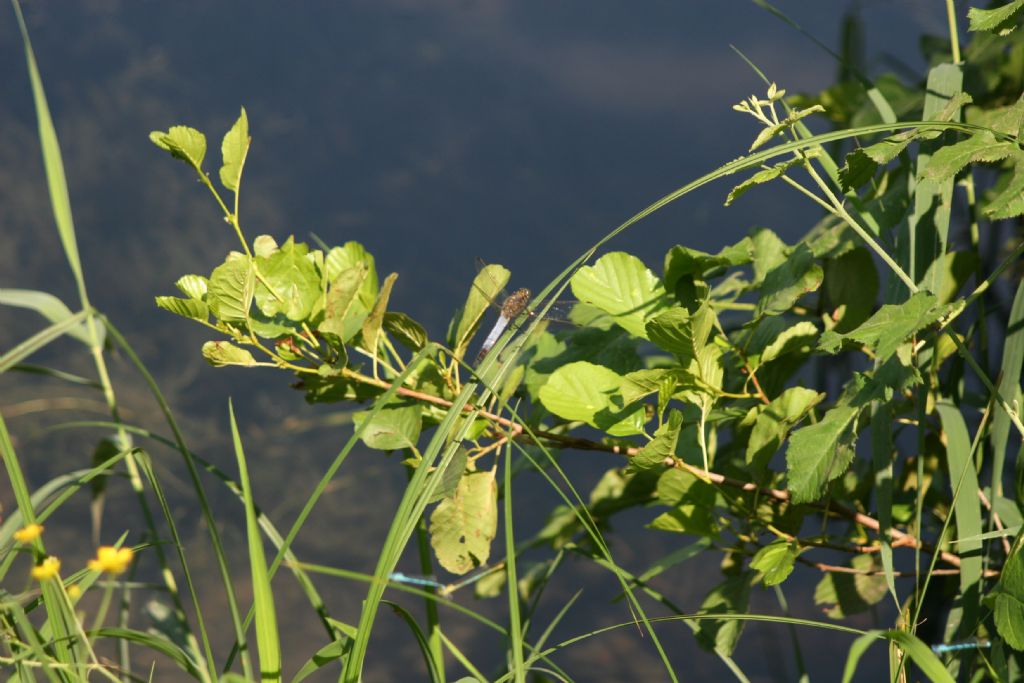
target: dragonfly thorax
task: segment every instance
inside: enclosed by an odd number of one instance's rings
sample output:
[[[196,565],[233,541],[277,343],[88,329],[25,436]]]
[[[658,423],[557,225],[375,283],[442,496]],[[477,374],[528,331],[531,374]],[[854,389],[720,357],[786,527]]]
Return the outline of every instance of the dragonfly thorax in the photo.
[[[530,300],[531,294],[530,289],[522,288],[514,292],[506,298],[501,308],[502,316],[510,320],[517,318],[525,309]]]

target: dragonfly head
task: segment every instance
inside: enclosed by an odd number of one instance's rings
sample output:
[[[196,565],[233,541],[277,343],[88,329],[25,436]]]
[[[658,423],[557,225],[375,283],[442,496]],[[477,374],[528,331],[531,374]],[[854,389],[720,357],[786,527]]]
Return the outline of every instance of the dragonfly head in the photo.
[[[512,320],[518,317],[525,309],[531,297],[531,293],[529,289],[522,288],[517,290],[507,297],[502,306],[502,315],[507,319]]]

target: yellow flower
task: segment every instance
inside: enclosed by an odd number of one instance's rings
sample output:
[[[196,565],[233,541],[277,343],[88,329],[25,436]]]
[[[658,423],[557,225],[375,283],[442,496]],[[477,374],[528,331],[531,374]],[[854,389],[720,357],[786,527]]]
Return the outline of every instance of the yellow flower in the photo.
[[[17,542],[25,544],[30,543],[40,537],[41,534],[44,529],[42,525],[36,523],[32,523],[14,532],[14,537]]]
[[[90,570],[100,572],[108,572],[112,574],[120,574],[126,571],[133,558],[133,551],[128,547],[123,547],[119,549],[111,546],[102,546],[97,549],[97,554],[96,558],[89,561],[88,566]]]
[[[67,586],[66,590],[69,598],[73,600],[77,600],[82,594],[82,590],[80,585],[76,583]]]
[[[49,556],[43,560],[40,564],[32,568],[31,573],[33,578],[41,582],[57,575],[60,569],[61,562],[57,557]]]

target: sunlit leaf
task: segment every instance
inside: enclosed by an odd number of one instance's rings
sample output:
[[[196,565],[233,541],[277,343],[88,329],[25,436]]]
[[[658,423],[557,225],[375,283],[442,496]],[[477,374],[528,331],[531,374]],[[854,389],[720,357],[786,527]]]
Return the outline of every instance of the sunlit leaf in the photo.
[[[239,322],[247,319],[253,298],[255,286],[255,277],[252,262],[249,257],[237,256],[228,259],[211,273],[207,298],[211,313],[222,322]]]
[[[788,486],[794,503],[812,502],[823,494],[825,485],[845,473],[853,457],[851,442],[854,436],[851,426],[859,412],[857,407],[840,406],[829,410],[819,422],[799,429],[791,435],[786,455]]]
[[[760,406],[755,409],[756,418],[747,443],[746,452],[746,462],[753,465],[759,470],[764,468],[771,457],[781,446],[791,429],[807,415],[813,406],[819,403],[826,395],[801,387],[791,387],[766,406]]]
[[[509,270],[498,264],[489,264],[480,269],[471,286],[465,303],[459,315],[454,335],[449,341],[457,357],[463,357],[471,340],[484,316],[490,309],[492,301],[501,304],[500,295],[511,274]]]
[[[760,548],[751,561],[750,567],[762,573],[762,580],[765,586],[772,586],[780,584],[792,573],[796,559],[799,554],[799,546],[795,543],[781,539],[777,539],[766,546]]]
[[[883,599],[888,591],[884,575],[867,573],[881,570],[881,565],[874,556],[867,554],[853,556],[850,565],[858,573],[832,572],[825,573],[814,590],[814,604],[823,606],[826,614],[832,619],[842,619],[852,615],[866,611]]]
[[[174,157],[185,161],[200,171],[206,151],[206,140],[204,135],[199,131],[186,126],[173,126],[167,132],[155,131],[151,132],[149,137],[154,144],[168,152]]]
[[[728,195],[725,201],[725,206],[729,206],[751,188],[757,185],[766,183],[785,175],[787,171],[796,166],[801,166],[805,161],[801,158],[794,157],[766,168],[758,171],[746,180],[740,183],[733,188]]]
[[[937,305],[936,296],[926,292],[918,292],[901,304],[887,304],[883,306],[865,322],[849,332],[840,334],[832,330],[824,332],[819,341],[819,348],[832,353],[838,351],[843,340],[856,341],[871,348],[879,360],[884,360],[891,356],[902,343],[911,336],[941,318],[946,309]]]
[[[656,431],[653,439],[649,442],[635,455],[629,460],[629,468],[637,470],[664,469],[666,465],[666,459],[670,463],[674,459],[676,446],[683,421],[683,414],[679,411],[674,409],[669,411],[668,418]]]
[[[318,326],[318,330],[323,333],[334,335],[345,343],[351,340],[360,330],[368,310],[363,307],[359,299],[359,293],[369,275],[365,263],[359,263],[353,267],[341,272],[331,283],[327,293],[324,311],[324,318]]]
[[[160,308],[181,316],[197,321],[204,322],[208,321],[209,310],[207,305],[204,301],[168,296],[157,296],[155,300],[156,305]]]
[[[677,306],[668,309],[648,321],[645,326],[647,338],[661,348],[676,355],[683,367],[696,358],[698,353],[706,344],[716,321],[715,313],[709,305],[703,304],[692,314],[684,308]]]
[[[1019,651],[1024,649],[1024,531],[1015,538],[1010,554],[1002,568],[1001,575],[995,589],[994,612],[996,626],[1000,635],[1010,646]]]
[[[821,267],[816,264],[813,254],[805,244],[800,244],[786,256],[785,260],[766,273],[760,291],[760,297],[757,307],[758,314],[777,315],[788,311],[799,298],[805,294],[816,290],[820,286],[824,276]]]
[[[994,162],[1002,160],[1018,151],[1016,143],[998,140],[988,131],[975,134],[963,141],[945,146],[935,151],[924,171],[924,177],[938,182],[950,179],[969,163]]]
[[[46,292],[35,290],[13,289],[0,289],[0,305],[13,306],[33,310],[52,323],[59,323],[74,315],[66,305],[57,297]],[[87,345],[92,345],[92,340],[87,327],[84,323],[68,329],[67,334]],[[101,345],[105,339],[106,329],[101,325],[96,325],[97,343]]]
[[[616,323],[635,336],[646,338],[645,323],[661,308],[666,305],[665,293],[658,278],[636,257],[622,252],[613,252],[600,257],[593,266],[584,266],[572,276],[571,285],[574,295],[582,302],[592,304],[610,315]]]
[[[417,322],[404,313],[388,311],[383,316],[383,326],[385,330],[411,349],[418,350],[424,347],[429,341],[426,330]]]
[[[308,317],[321,293],[320,276],[312,262],[306,256],[308,249],[305,244],[298,244],[290,237],[278,250],[268,257],[256,257],[255,262],[262,278],[255,284],[255,299],[258,307],[265,315],[272,318],[279,313],[284,314],[289,320],[302,321]]]
[[[431,544],[442,567],[455,574],[462,575],[487,563],[490,555],[491,544],[497,532],[497,487],[493,470],[465,473],[460,480],[454,495],[443,500],[432,513],[430,521]]]
[[[373,309],[364,321],[362,327],[362,333],[363,345],[370,353],[375,355],[391,290],[398,277],[398,273],[392,273],[385,280]]]
[[[249,127],[246,112],[243,106],[239,117],[228,132],[223,138],[221,147],[223,163],[219,173],[221,182],[226,189],[234,192],[238,190],[245,161],[250,145]]]
[[[247,367],[252,367],[256,365],[255,359],[249,351],[226,341],[208,341],[203,344],[202,355],[210,364],[216,367],[231,365],[237,365]]]
[[[174,284],[180,291],[191,299],[199,300],[203,300],[207,294],[209,282],[205,277],[191,274],[180,277]]]
[[[352,268],[363,268],[367,272],[359,288],[357,294],[359,303],[365,311],[370,311],[378,295],[379,283],[375,267],[375,259],[359,242],[349,241],[342,246],[330,249],[325,258],[324,263],[327,281],[332,282],[343,272]]]
[[[729,578],[712,590],[704,600],[699,611],[700,614],[745,614],[748,610],[751,582],[751,577],[747,572]],[[726,656],[731,656],[741,636],[745,622],[741,620],[729,619],[718,620],[710,619],[702,619],[699,623],[697,638],[702,647]]]
[[[356,430],[362,430],[361,439],[370,448],[388,451],[414,447],[419,439],[422,422],[422,405],[416,402],[405,405],[396,404],[383,407],[374,415],[372,410],[358,412],[353,415]]]
[[[622,384],[622,377],[610,369],[580,360],[560,367],[540,390],[539,395],[542,404],[551,412],[567,420],[578,420],[602,429],[615,436],[623,436],[642,433],[645,419],[643,406],[627,407],[622,399],[619,389]]]
[[[990,9],[983,9],[972,7],[968,10],[969,26],[969,31],[984,31],[991,32],[1001,35],[1006,35],[1016,29],[1019,23],[1020,16],[1024,11],[1024,0],[1013,0],[998,7]]]

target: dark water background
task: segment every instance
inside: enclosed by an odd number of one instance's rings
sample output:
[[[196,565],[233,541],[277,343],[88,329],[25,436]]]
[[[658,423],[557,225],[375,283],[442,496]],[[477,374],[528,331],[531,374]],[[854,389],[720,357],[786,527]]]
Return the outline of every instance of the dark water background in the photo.
[[[540,287],[600,236],[651,201],[744,152],[756,131],[753,120],[730,110],[732,103],[765,88],[729,46],[733,43],[790,93],[830,85],[837,67],[820,49],[751,3],[738,0],[645,3],[412,1],[270,3],[91,0],[80,2],[27,2],[25,12],[64,155],[82,258],[93,303],[119,326],[158,378],[194,450],[234,472],[227,435],[226,401],[233,396],[264,509],[285,529],[351,429],[316,423],[338,408],[307,406],[282,372],[212,369],[199,358],[204,329],[154,309],[153,296],[174,293],[173,281],[186,272],[208,273],[237,243],[215,206],[185,168],[148,143],[147,133],[183,122],[208,133],[208,170],[216,171],[220,136],[246,106],[254,139],[244,177],[242,219],[246,235],[318,235],[331,245],[357,239],[376,255],[380,273],[400,273],[391,304],[423,322],[437,339],[466,293],[476,255],[511,267],[515,282]],[[10,9],[0,12],[0,231],[0,286],[49,290],[76,308],[73,285],[53,229],[20,40]],[[714,184],[669,207],[620,237],[613,247],[636,253],[659,273],[663,252],[676,243],[713,251],[762,224],[793,241],[818,217],[814,208],[781,190],[752,192],[730,210],[721,206],[728,187]],[[397,459],[364,450],[353,455],[295,546],[302,559],[370,571],[405,478]],[[97,396],[53,382],[0,377],[0,403],[35,486],[72,467],[87,466],[94,439],[40,432],[59,418],[105,418]],[[943,34],[946,20],[939,4],[922,0],[849,3],[804,0],[777,4],[834,49],[843,12],[857,6],[865,25],[869,73],[878,74],[895,58],[922,72],[915,45],[921,32]],[[571,647],[558,660],[580,680],[662,680],[664,676],[649,640],[630,628]],[[209,615],[227,614],[184,469],[174,452],[152,451],[170,493]],[[581,586],[585,592],[554,640],[628,619],[626,608],[606,602],[617,588],[596,568],[578,561],[551,590],[551,613]],[[780,625],[749,626],[736,657],[753,681],[795,680],[788,634]],[[378,621],[367,680],[424,680],[410,635],[385,611]],[[289,673],[324,643],[321,630],[284,574],[276,583]],[[650,513],[634,514],[617,524],[612,549],[621,565],[638,572],[679,544],[679,538],[642,531]],[[700,651],[684,626],[659,628],[676,668],[688,681],[730,676],[714,656]],[[721,575],[709,555],[666,574],[656,586],[692,610]],[[74,567],[91,552],[81,525],[89,505],[84,496],[47,527],[50,547]],[[126,419],[167,432],[143,384],[123,358],[111,365]],[[243,528],[232,498],[211,482],[210,494],[232,556],[243,604],[249,602]],[[816,680],[835,680],[850,639],[803,631],[803,655]],[[517,481],[524,517],[516,522],[521,533],[532,534],[555,498],[537,477]],[[457,620],[448,633],[488,670],[500,655],[491,634]],[[1,309],[0,348],[7,349],[43,326],[31,312]],[[356,622],[362,587],[320,580],[334,616]],[[91,375],[91,364],[79,345],[64,340],[31,360]],[[562,458],[583,492],[616,460],[604,454],[575,454]],[[785,584],[797,617],[823,618],[810,601],[817,575],[800,567],[804,579]],[[123,485],[113,485],[104,540],[132,525],[123,512],[135,505]],[[773,595],[755,590],[751,612],[778,612]],[[880,645],[865,680],[886,670]],[[178,672],[162,662],[156,680],[173,680]],[[214,625],[216,643],[228,643],[224,621]],[[477,607],[501,617],[504,600]]]

